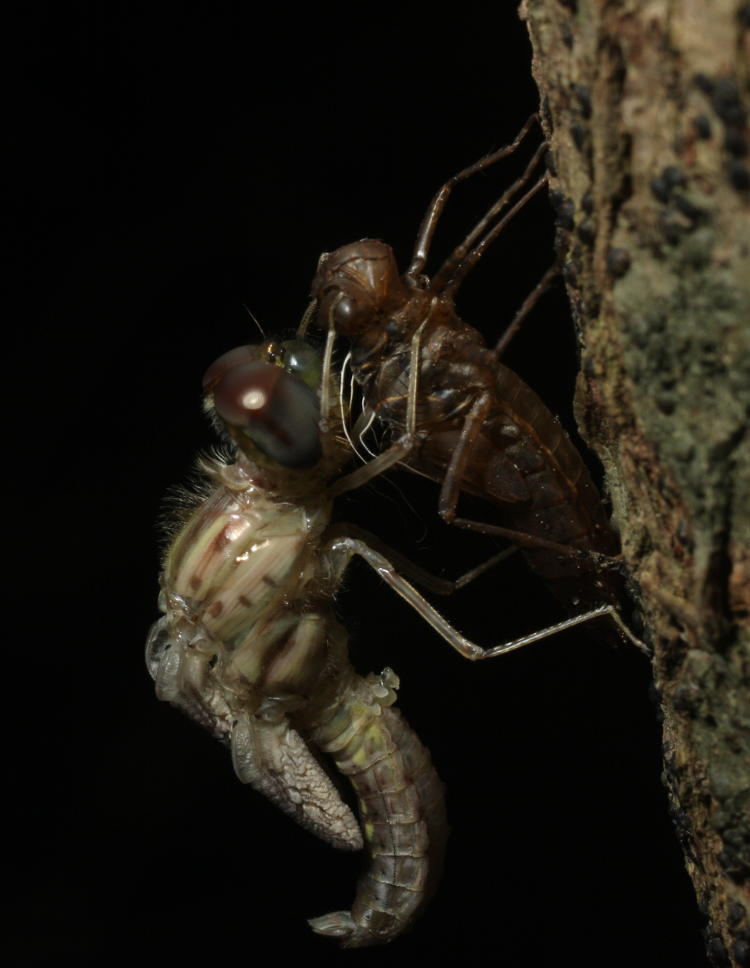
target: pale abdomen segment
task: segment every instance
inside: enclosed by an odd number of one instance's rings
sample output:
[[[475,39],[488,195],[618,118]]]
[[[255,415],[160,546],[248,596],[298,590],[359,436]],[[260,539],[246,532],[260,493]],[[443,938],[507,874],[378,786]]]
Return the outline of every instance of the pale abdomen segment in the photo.
[[[351,911],[338,911],[309,921],[316,933],[340,937],[345,948],[387,943],[408,928],[433,891],[441,867],[447,831],[443,787],[431,763],[430,756],[397,711],[389,707],[395,697],[396,676],[388,669],[380,677],[356,678],[324,720],[316,726],[310,737],[314,744],[332,756],[339,770],[348,777],[356,793],[365,843],[370,856],[367,868],[360,878]]]

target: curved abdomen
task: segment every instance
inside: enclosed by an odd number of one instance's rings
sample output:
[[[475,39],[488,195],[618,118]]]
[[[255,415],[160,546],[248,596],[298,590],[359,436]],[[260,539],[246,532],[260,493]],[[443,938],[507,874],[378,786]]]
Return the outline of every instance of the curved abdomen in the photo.
[[[339,771],[348,777],[357,796],[365,844],[371,858],[360,879],[351,911],[339,911],[310,920],[311,927],[318,933],[340,937],[345,948],[387,943],[408,928],[433,892],[441,869],[447,829],[443,787],[431,763],[430,755],[396,710],[391,708],[398,680],[390,670],[364,679],[357,676],[308,736],[316,746],[333,757]]]

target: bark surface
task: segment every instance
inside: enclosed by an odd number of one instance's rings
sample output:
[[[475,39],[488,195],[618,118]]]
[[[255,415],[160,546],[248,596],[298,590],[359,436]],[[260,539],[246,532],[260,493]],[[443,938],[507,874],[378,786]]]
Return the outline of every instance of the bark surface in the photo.
[[[654,676],[663,710],[664,776],[687,865],[708,924],[708,950],[715,964],[750,965],[750,449],[747,442],[750,405],[750,181],[747,120],[750,103],[750,4],[727,0],[526,0],[521,9],[531,35],[545,131],[551,147],[550,182],[567,253],[565,279],[583,349],[576,414],[583,433],[603,463],[625,558],[633,576],[634,598],[654,650]]]

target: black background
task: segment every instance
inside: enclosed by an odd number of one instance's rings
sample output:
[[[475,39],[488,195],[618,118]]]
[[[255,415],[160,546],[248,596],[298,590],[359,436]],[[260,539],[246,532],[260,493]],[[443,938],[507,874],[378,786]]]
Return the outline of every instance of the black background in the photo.
[[[312,936],[304,919],[350,903],[359,861],[321,844],[235,780],[226,750],[153,696],[141,649],[156,610],[159,555],[156,523],[166,488],[186,478],[197,450],[212,442],[198,399],[201,373],[219,353],[258,337],[245,305],[269,334],[289,333],[303,312],[319,252],[365,236],[387,239],[404,265],[426,202],[445,177],[512,138],[536,105],[528,41],[513,5],[458,4],[450,17],[431,7],[206,7],[200,12],[115,4],[35,9],[14,37],[14,174],[7,184],[19,300],[11,318],[8,374],[17,381],[9,413],[24,439],[11,447],[17,493],[8,513],[8,532],[18,538],[17,585],[9,603],[23,620],[8,642],[6,687],[12,711],[11,806],[12,963],[129,963],[146,957],[200,964],[294,956],[329,962],[411,964],[423,957],[451,965],[467,958],[505,965],[703,965],[700,923],[660,786],[660,734],[645,660],[633,650],[613,651],[579,630],[480,667],[461,660],[364,568],[354,565],[337,607],[351,631],[353,661],[362,672],[390,665],[402,676],[399,706],[429,748],[447,788],[452,833],[441,892],[411,933],[384,951],[340,952],[333,941]],[[441,575],[456,575],[494,551],[494,543],[445,528],[435,518],[436,489],[394,476],[341,501],[339,517],[356,520]],[[519,216],[466,284],[461,312],[493,340],[552,258],[553,213],[542,197]],[[557,620],[561,612],[517,558],[444,607],[458,626],[486,645]],[[576,368],[572,325],[559,286],[542,302],[506,358],[569,425]],[[521,164],[513,161],[463,189],[441,226],[438,256],[470,226]]]

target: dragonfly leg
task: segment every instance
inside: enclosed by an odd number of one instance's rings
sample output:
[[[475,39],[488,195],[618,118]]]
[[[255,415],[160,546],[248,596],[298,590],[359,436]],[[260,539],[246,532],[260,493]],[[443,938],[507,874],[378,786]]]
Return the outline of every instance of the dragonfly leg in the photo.
[[[533,124],[539,120],[537,114],[531,114],[512,143],[488,155],[454,175],[438,190],[426,212],[420,227],[415,245],[412,261],[406,274],[407,278],[414,280],[423,272],[428,256],[430,247],[438,221],[453,189],[456,185],[513,153],[523,141]],[[468,249],[497,211],[497,202],[473,231],[464,244]],[[455,263],[457,254],[455,251],[448,260],[451,264]],[[505,193],[503,205],[509,193]]]
[[[460,486],[471,450],[481,430],[491,405],[491,399],[489,393],[482,393],[475,401],[464,422],[457,446],[453,452],[441,488],[439,500],[439,514],[444,521],[451,523],[454,519],[460,494]]]
[[[511,340],[517,333],[525,319],[534,307],[539,299],[549,288],[553,281],[560,272],[562,259],[556,258],[552,265],[548,268],[540,280],[528,295],[495,346],[494,350],[499,361]]]
[[[464,658],[475,661],[497,657],[580,624],[606,616],[613,618],[629,640],[646,652],[648,648],[629,631],[614,607],[608,604],[522,637],[498,645],[485,648],[466,638],[401,575],[387,558],[361,540],[350,537],[343,536],[333,538],[324,549],[331,556],[334,574],[341,575],[352,557],[356,555],[360,557],[449,644]]]
[[[548,176],[545,172],[534,184],[511,208],[500,221],[495,224],[459,262],[453,262],[451,257],[435,276],[432,285],[434,290],[446,296],[453,297],[468,273],[482,257],[489,246],[501,233],[507,225],[548,182]],[[511,188],[504,198],[515,190],[516,186],[521,187],[525,184],[532,167],[536,164],[541,153],[541,147],[524,174]]]
[[[526,205],[530,200],[547,182],[547,175],[542,175],[532,187],[519,199],[513,202],[514,196],[525,187],[548,146],[544,142],[536,151],[523,173],[495,203],[483,218],[440,268],[432,280],[432,285],[435,290],[450,296],[454,296],[466,276],[483,255],[490,244],[498,237],[508,224]],[[508,203],[513,201],[512,207],[492,226],[491,221],[498,217]],[[481,233],[486,230],[485,234],[480,238]]]
[[[584,558],[603,565],[612,566],[619,566],[622,560],[621,556],[613,556],[590,549],[583,549],[567,544],[557,542],[538,536],[492,524],[461,518],[453,518],[450,523],[456,527],[506,539],[521,547],[538,548],[569,557]]]
[[[407,458],[418,442],[417,438],[409,434],[405,434],[392,445],[372,460],[350,473],[338,479],[329,489],[329,494],[333,497],[350,490],[358,488],[388,470],[393,466]]]
[[[448,596],[456,593],[517,551],[517,547],[512,546],[505,549],[481,563],[455,579],[446,579],[428,572],[393,548],[389,546],[378,537],[365,529],[351,524],[341,524],[331,528],[328,533],[332,541],[335,536],[355,538],[389,561],[398,573],[407,577],[421,587],[437,595]],[[342,565],[342,572],[348,562],[348,558]]]

